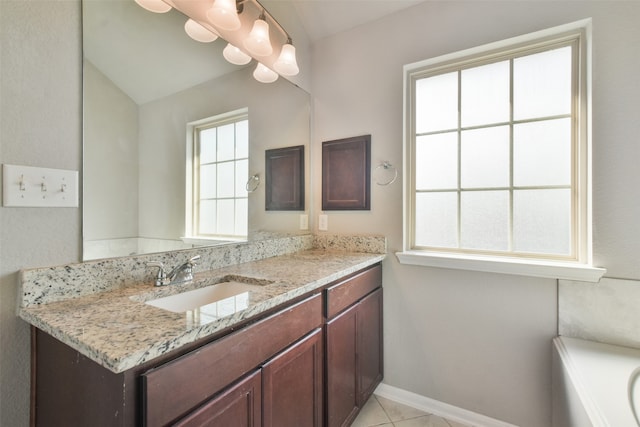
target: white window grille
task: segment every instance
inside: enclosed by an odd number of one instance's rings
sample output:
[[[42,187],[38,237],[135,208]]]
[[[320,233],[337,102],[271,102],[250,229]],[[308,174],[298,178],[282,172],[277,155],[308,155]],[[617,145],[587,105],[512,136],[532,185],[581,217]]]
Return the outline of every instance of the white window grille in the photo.
[[[591,260],[589,124],[588,21],[586,21],[405,66],[405,241],[401,261],[411,262],[421,255],[435,255],[439,262],[419,260],[418,264],[439,265],[443,258],[519,261],[569,263],[590,266]]]
[[[246,108],[189,124],[188,128],[187,197],[187,234],[189,238],[221,239],[231,239],[246,238],[248,225],[248,194],[246,188],[248,175],[249,137],[248,114]]]

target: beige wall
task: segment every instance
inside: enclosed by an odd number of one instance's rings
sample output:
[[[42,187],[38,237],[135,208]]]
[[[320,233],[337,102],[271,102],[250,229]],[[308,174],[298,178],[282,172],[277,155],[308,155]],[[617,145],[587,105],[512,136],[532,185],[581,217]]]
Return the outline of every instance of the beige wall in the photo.
[[[612,277],[640,278],[640,229],[633,224],[640,218],[640,199],[637,195],[640,122],[638,114],[640,56],[636,54],[640,39],[640,2],[592,2],[428,1],[397,14],[316,43],[312,56],[314,109],[314,176],[320,176],[321,141],[371,133],[373,167],[386,160],[402,168],[402,65],[593,16],[594,58],[593,72],[594,216],[595,264],[606,267]],[[550,425],[551,338],[557,334],[557,282],[551,280],[400,265],[393,253],[402,249],[402,182],[385,187],[373,185],[371,212],[329,212],[329,232],[376,232],[388,236],[390,255],[384,263],[385,308],[385,383],[405,390],[524,427],[544,427]],[[315,180],[314,206],[320,210],[320,179]]]
[[[133,238],[138,237],[138,172],[139,168],[138,151],[138,105],[92,64],[85,60],[83,66],[83,83],[86,90],[83,99],[83,140],[88,141],[83,147],[84,164],[91,165],[84,173],[83,188],[93,189],[84,195],[83,204],[83,240],[91,240]]]
[[[313,180],[320,184],[320,141],[371,132],[374,166],[385,159],[401,166],[402,140],[402,64],[592,16],[594,20],[594,209],[596,263],[607,267],[611,276],[640,279],[640,265],[636,261],[640,246],[640,229],[632,224],[640,217],[640,197],[635,196],[638,179],[636,162],[640,156],[638,108],[640,56],[633,54],[640,41],[637,23],[640,18],[640,2],[428,2],[382,21],[318,43],[313,54],[315,109]],[[556,282],[551,280],[401,266],[391,254],[385,264],[385,341],[386,383],[522,426],[549,426],[550,417],[550,338],[556,334]],[[81,54],[80,3],[75,0],[0,0],[0,162],[80,170],[81,166]],[[17,269],[73,262],[80,260],[81,209],[46,209],[0,208],[0,426],[27,426],[28,419],[29,365],[29,331],[27,325],[15,317]],[[390,252],[401,249],[401,184],[384,187],[373,186],[372,211],[329,213],[330,232],[374,232],[388,235]],[[319,189],[315,187],[314,206],[319,210]]]
[[[19,1],[1,0],[0,8],[0,162],[4,163],[81,170],[81,70],[80,3],[76,1]],[[81,210],[73,208],[4,208],[0,210],[0,425],[10,427],[28,426],[29,409],[29,328],[26,323],[16,317],[18,269],[74,262],[81,257]]]

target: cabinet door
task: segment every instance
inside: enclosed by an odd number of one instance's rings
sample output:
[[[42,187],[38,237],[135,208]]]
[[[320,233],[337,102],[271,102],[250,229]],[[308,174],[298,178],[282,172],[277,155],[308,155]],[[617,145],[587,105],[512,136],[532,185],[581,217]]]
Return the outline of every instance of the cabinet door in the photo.
[[[261,372],[258,370],[210,401],[174,425],[182,427],[197,427],[201,426],[212,427],[261,427]]]
[[[323,391],[323,359],[322,330],[318,329],[302,340],[278,355],[263,366],[263,426],[268,427],[322,427]]]
[[[369,295],[357,304],[357,323],[356,327],[357,345],[356,349],[357,367],[357,404],[361,407],[371,395],[376,387],[382,379],[383,373],[383,352],[382,329],[382,289],[380,288]]]
[[[382,379],[383,372],[382,345],[382,289],[379,288],[326,324],[327,362],[327,423],[329,427],[349,426],[360,409],[371,395]]]
[[[327,427],[337,427],[349,425],[358,412],[358,405],[356,399],[356,353],[357,305],[347,310],[329,322],[326,327],[327,363]]]
[[[305,211],[304,156],[304,146],[296,146],[283,148],[267,150],[265,152],[266,165],[265,202],[266,210],[296,210]]]

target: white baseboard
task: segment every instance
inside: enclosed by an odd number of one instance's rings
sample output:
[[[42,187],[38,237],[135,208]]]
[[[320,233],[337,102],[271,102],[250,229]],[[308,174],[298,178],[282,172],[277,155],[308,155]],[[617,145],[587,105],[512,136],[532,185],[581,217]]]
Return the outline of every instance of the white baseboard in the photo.
[[[379,396],[444,418],[464,424],[480,427],[518,427],[512,424],[498,420],[442,402],[426,397],[401,389],[382,383],[377,388],[374,393]]]

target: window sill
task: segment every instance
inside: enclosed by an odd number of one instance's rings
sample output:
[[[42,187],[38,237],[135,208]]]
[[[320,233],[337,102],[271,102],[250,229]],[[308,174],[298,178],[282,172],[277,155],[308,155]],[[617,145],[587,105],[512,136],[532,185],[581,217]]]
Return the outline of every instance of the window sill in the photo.
[[[197,246],[204,246],[221,244],[241,242],[245,242],[247,240],[246,237],[240,238],[215,238],[193,237],[181,237],[180,239],[185,243]]]
[[[537,277],[592,282],[598,282],[602,276],[606,273],[606,269],[577,263],[530,260],[511,258],[500,259],[480,256],[468,256],[440,253],[426,253],[418,251],[405,251],[396,253],[397,258],[401,264],[426,266],[431,267],[477,271]]]

